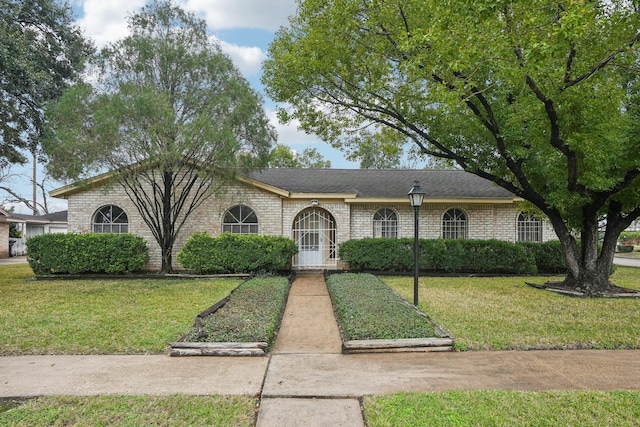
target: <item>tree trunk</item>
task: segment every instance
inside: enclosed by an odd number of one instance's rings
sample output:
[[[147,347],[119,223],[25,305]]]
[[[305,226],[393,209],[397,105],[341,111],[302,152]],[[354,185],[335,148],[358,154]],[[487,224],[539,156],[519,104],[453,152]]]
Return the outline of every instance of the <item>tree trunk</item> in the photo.
[[[164,187],[162,195],[162,210],[161,214],[162,218],[162,241],[161,245],[162,255],[162,272],[167,273],[173,273],[172,258],[173,244],[175,240],[172,213],[172,199],[174,180],[174,176],[172,172],[168,171],[163,171],[163,181]]]
[[[172,263],[172,252],[173,248],[171,247],[164,247],[166,246],[166,242],[164,242],[164,244],[161,249],[162,249],[162,262],[161,271],[165,273],[171,273],[173,272]]]
[[[609,293],[614,289],[614,285],[609,281],[617,240],[620,233],[624,229],[624,225],[614,217],[609,218],[603,243],[599,245],[599,228],[597,215],[585,213],[579,242],[572,236],[564,222],[559,216],[550,219],[560,240],[567,269],[567,274],[561,286],[583,292],[587,296],[597,296]]]

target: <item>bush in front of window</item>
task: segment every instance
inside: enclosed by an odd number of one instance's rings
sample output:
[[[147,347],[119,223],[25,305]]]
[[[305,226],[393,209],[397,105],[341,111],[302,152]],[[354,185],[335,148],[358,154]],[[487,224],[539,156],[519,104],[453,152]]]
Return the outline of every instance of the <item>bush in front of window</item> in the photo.
[[[141,270],[148,263],[148,249],[145,241],[140,237],[129,234],[61,234],[45,234],[32,237],[26,241],[28,252],[28,262],[35,274],[126,274]]]
[[[519,274],[535,274],[537,270],[534,256],[519,244],[496,240],[474,240],[420,239],[419,269],[423,271],[458,273],[496,273]],[[347,241],[340,245],[339,250],[340,259],[346,262],[352,270],[407,272],[413,271],[413,239],[408,238],[396,239],[384,239],[366,238]]]
[[[548,242],[541,243],[535,242],[519,242],[518,244],[524,247],[527,252],[531,253],[535,260],[538,273],[545,274],[566,273],[566,268],[561,246],[559,241],[550,241]]]
[[[292,257],[298,252],[297,244],[289,238],[278,236],[269,236],[250,234],[238,234],[224,233],[217,237],[212,237],[205,233],[194,233],[187,241],[177,256],[178,262],[186,269],[201,274],[230,274],[241,273],[246,274],[271,273],[291,270]]]

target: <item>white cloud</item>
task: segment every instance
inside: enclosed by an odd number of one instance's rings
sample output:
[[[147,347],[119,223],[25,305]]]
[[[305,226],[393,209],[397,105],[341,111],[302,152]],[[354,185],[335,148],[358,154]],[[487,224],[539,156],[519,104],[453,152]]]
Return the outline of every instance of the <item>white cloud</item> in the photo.
[[[82,5],[83,16],[77,22],[87,36],[94,41],[98,49],[103,47],[109,43],[122,38],[128,34],[127,23],[127,18],[131,13],[139,11],[146,3],[146,0],[85,0]]]
[[[186,9],[202,15],[211,29],[215,30],[241,28],[251,28],[262,29],[273,32],[281,26],[286,25],[288,16],[295,14],[296,10],[296,0],[182,0],[178,3]]]
[[[294,120],[287,124],[280,123],[275,110],[265,109],[266,114],[270,122],[275,128],[278,134],[278,142],[287,145],[291,147],[296,146],[300,146],[307,147],[305,146],[316,144],[320,142],[317,136],[313,135],[310,135],[299,129],[300,124],[298,120]]]
[[[221,50],[229,55],[237,67],[245,77],[260,73],[262,63],[267,57],[266,53],[257,47],[253,47],[241,46],[229,43],[214,37],[214,40],[220,43]]]

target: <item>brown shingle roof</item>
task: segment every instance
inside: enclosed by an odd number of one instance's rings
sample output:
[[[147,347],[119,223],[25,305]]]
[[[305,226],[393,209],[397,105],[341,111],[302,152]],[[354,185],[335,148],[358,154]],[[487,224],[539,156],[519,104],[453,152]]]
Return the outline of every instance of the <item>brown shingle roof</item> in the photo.
[[[420,181],[420,185],[425,192],[427,198],[461,198],[513,199],[515,195],[485,179],[461,170],[412,170],[338,169],[315,169],[273,168],[252,173],[248,176],[257,181],[294,193],[313,193],[317,194],[328,193],[356,193],[358,198],[405,198],[416,180]]]

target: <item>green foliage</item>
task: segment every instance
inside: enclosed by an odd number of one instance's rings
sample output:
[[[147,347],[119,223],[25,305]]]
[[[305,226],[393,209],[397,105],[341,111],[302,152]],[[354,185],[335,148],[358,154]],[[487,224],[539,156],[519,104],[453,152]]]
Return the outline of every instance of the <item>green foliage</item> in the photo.
[[[224,233],[214,238],[205,233],[194,233],[187,241],[179,253],[177,258],[179,263],[185,268],[200,273],[253,273],[276,272],[290,270],[292,258],[298,251],[297,245],[290,239],[279,236],[267,236],[261,235]]]
[[[131,273],[142,269],[148,261],[148,249],[144,240],[140,237],[129,234],[45,234],[33,237],[27,240],[28,260],[30,266],[36,274],[70,274],[101,273],[114,274]]]
[[[327,160],[314,148],[305,148],[302,153],[298,153],[291,150],[288,146],[281,144],[276,144],[269,154],[268,167],[275,168],[331,168],[331,162]]]
[[[22,236],[22,232],[18,224],[14,223],[9,223],[9,237],[12,238],[21,238]]]
[[[620,234],[619,238],[619,242],[624,245],[633,245],[640,246],[640,231],[625,231]]]
[[[531,203],[549,219],[566,252],[568,278],[577,286],[603,290],[609,286],[607,274],[618,234],[640,215],[640,157],[638,153],[640,129],[640,64],[638,60],[640,17],[631,1],[556,2],[536,0],[452,2],[437,0],[393,0],[380,2],[301,0],[295,16],[279,31],[270,47],[262,80],[270,97],[283,105],[278,112],[281,121],[295,121],[305,130],[348,152],[369,151],[368,145],[379,146],[393,157],[406,139],[414,142],[422,154],[438,157],[491,181]],[[594,243],[599,219],[606,215],[608,224],[601,255]],[[388,137],[383,129],[389,129],[403,138]],[[595,283],[577,283],[591,276]],[[573,236],[582,234],[581,248]]]
[[[633,252],[634,248],[634,246],[632,245],[618,245],[617,248],[618,252],[623,253],[629,253]]]
[[[47,116],[55,126],[42,143],[48,158],[47,170],[55,178],[79,179],[88,177],[97,170],[109,170],[114,181],[122,185],[162,250],[162,271],[172,271],[173,245],[181,228],[195,210],[235,177],[235,170],[251,170],[265,165],[271,144],[276,140],[276,133],[264,111],[260,94],[253,89],[218,44],[207,32],[204,21],[178,7],[172,1],[156,0],[128,19],[129,35],[105,47],[94,59],[96,85],[78,84],[69,89],[58,102],[48,107]]]
[[[72,11],[68,4],[54,0],[27,1],[23,0],[0,0],[1,15],[0,24],[0,99],[0,167],[13,163],[23,163],[27,160],[20,151],[25,148],[34,150],[46,125],[46,121],[43,116],[43,108],[46,103],[59,97],[68,84],[77,78],[83,67],[83,62],[92,50],[89,42],[85,41],[79,28],[75,25],[72,15]]]
[[[233,291],[228,302],[222,308],[201,320],[204,334],[200,336],[197,328],[191,328],[187,335],[186,341],[217,342],[265,342],[272,345],[285,308],[289,289],[289,282],[287,278],[281,277],[268,277],[264,278],[255,278],[245,282]]]
[[[564,273],[566,269],[561,246],[559,241],[550,241],[542,243],[532,242],[520,242],[519,245],[523,246],[527,252],[528,252],[534,256],[538,274],[547,274]]]
[[[374,276],[367,274],[344,273],[331,275],[327,280],[327,285],[330,293],[337,319],[347,340],[386,339],[415,338],[427,338],[436,336],[433,327],[427,319],[418,313],[404,302],[386,285]]]
[[[504,273],[529,274],[537,272],[534,256],[530,254],[519,244],[495,240],[447,240],[437,239],[433,240],[419,239],[419,249],[420,270],[452,272],[479,273]],[[339,255],[342,260],[348,263],[352,269],[360,270],[408,272],[413,270],[413,239],[382,239],[367,238],[359,240],[351,240],[339,245]]]

